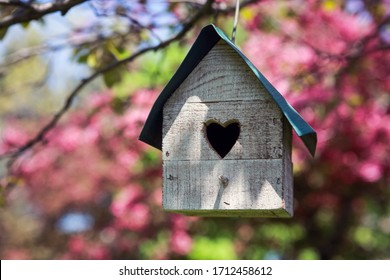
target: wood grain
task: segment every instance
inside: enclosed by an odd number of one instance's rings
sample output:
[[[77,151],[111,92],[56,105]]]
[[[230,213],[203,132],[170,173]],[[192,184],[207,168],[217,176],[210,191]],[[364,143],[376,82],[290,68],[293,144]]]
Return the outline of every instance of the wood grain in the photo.
[[[184,213],[190,215],[201,211],[204,215],[213,216],[215,211],[220,216],[225,211],[227,216],[233,215],[262,217],[270,215],[271,211],[276,211],[271,216],[281,213],[285,216],[292,216],[291,209],[286,207],[289,203],[290,198],[285,196],[291,186],[284,185],[283,174],[283,159],[274,159],[272,160],[240,160],[239,162],[232,160],[188,161],[165,161],[163,168],[163,206],[165,210]],[[228,179],[228,185],[224,186],[220,179],[221,175]]]
[[[223,123],[229,120],[237,120],[240,124],[240,134],[236,143],[224,159],[259,159],[282,158],[283,154],[283,118],[281,112],[274,103],[255,101],[250,102],[246,101],[227,101],[225,102],[214,102],[210,104],[200,103],[187,103],[181,107],[164,107],[163,132],[163,160],[203,160],[220,159],[220,157],[212,148],[207,139],[205,129],[205,123],[211,119]]]
[[[191,215],[209,216],[284,217],[291,217],[293,213],[293,183],[291,157],[291,126],[283,115],[280,109],[259,82],[253,73],[234,50],[221,41],[211,50],[165,104],[163,112],[163,206],[165,210]],[[240,135],[229,153],[222,159],[213,149],[207,139],[205,123],[214,120],[220,123],[233,120],[238,121],[240,125]],[[226,187],[220,177],[229,179]]]
[[[267,93],[265,89],[260,83],[258,79],[252,71],[237,53],[229,46],[225,42],[221,40],[215,46],[203,59],[179,87],[170,99],[166,102],[166,106],[172,107],[187,102],[191,102],[193,97],[196,97],[195,102],[200,99],[203,102],[212,102],[244,100],[250,101],[254,100],[273,101],[272,97]]]

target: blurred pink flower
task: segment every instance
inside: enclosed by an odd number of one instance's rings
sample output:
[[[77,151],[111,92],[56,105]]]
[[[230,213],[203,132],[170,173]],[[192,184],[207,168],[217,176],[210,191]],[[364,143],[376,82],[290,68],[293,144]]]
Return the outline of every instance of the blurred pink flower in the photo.
[[[188,225],[188,217],[182,215],[174,214],[171,216],[172,226],[175,230],[182,230],[187,229]]]
[[[159,206],[163,205],[162,204],[162,192],[160,188],[159,188],[155,190],[154,190],[152,194],[151,195],[151,201],[155,204]]]
[[[382,168],[379,164],[371,162],[365,162],[367,163],[363,163],[358,169],[358,172],[361,178],[367,182],[375,182],[379,180],[381,178],[382,174]]]
[[[97,128],[93,126],[88,126],[90,127],[85,128],[83,132],[83,137],[81,140],[82,143],[87,145],[90,144],[95,144],[97,141],[99,137],[99,132]]]
[[[108,91],[104,91],[104,92],[92,94],[89,99],[88,101],[90,106],[94,108],[100,107],[106,105],[110,103],[112,99],[112,94]]]
[[[136,231],[142,230],[149,222],[150,220],[150,212],[149,208],[145,205],[141,203],[138,203],[128,208],[122,215],[117,217],[116,225],[120,228],[122,229],[126,229]]]
[[[56,159],[58,154],[56,150],[48,147],[47,148],[35,153],[32,157],[27,157],[23,160],[21,161],[21,165],[20,169],[23,173],[28,174],[33,174],[33,173],[38,171],[49,167]]]
[[[123,215],[128,211],[130,207],[137,199],[141,197],[142,193],[142,188],[137,185],[129,185],[123,189],[115,198],[111,205],[111,211],[114,216],[119,217]]]
[[[31,259],[27,250],[23,249],[12,249],[8,250],[7,249],[4,253],[3,251],[2,259],[7,260],[27,260]]]
[[[77,236],[72,236],[70,240],[68,242],[68,247],[70,251],[74,254],[79,254],[83,253],[86,248],[86,243],[83,237],[81,236],[75,235]]]
[[[16,124],[8,123],[3,130],[2,137],[2,141],[4,144],[4,146],[17,147],[18,147],[26,143],[29,139],[29,137],[24,129],[15,125]]]
[[[158,95],[159,91],[155,90],[145,89],[140,89],[132,96],[132,100],[133,104],[138,106],[145,107],[151,107]]]
[[[86,254],[87,252],[88,259],[95,260],[106,260],[110,258],[109,255],[108,249],[106,248],[102,245],[93,245],[95,246],[91,246],[88,248]]]
[[[176,230],[172,232],[171,237],[171,250],[175,253],[181,255],[185,255],[189,253],[189,252],[192,248],[192,240],[190,236],[184,231],[180,230]]]
[[[64,151],[69,152],[73,151],[74,150],[79,146],[80,146],[80,139],[82,139],[82,131],[80,127],[74,126],[70,126],[65,128],[58,134],[57,135],[53,134],[54,139]]]
[[[139,160],[139,153],[138,153],[134,151],[124,151],[120,153],[117,156],[118,163],[122,165],[123,167],[128,168],[132,168],[135,163]]]
[[[372,31],[373,25],[368,21],[363,21],[356,15],[352,15],[345,12],[341,10],[337,9],[332,11],[328,13],[325,12],[323,18],[327,24],[330,30],[334,31],[334,35],[339,37],[346,41],[353,42],[367,35]]]

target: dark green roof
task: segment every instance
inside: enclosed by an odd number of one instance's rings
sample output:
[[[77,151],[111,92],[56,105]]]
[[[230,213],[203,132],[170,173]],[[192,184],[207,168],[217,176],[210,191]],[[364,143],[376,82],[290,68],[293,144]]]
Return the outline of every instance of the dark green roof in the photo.
[[[317,135],[315,131],[284,98],[264,76],[219,28],[213,25],[208,25],[202,29],[198,37],[182,63],[172,78],[168,83],[156,100],[146,121],[139,138],[142,141],[158,149],[162,150],[162,137],[163,107],[165,103],[171,96],[174,92],[195,68],[198,64],[216,44],[221,39],[225,41],[242,58],[274,100],[281,110],[297,134],[314,157],[317,140]]]

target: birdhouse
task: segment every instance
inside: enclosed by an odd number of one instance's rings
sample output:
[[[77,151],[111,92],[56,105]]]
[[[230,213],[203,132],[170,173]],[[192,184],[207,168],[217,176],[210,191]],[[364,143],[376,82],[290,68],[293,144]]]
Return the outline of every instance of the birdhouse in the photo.
[[[140,135],[140,140],[162,151],[163,169],[163,208],[167,211],[199,216],[230,217],[291,217],[293,213],[293,182],[291,152],[292,148],[292,128],[296,132],[314,157],[316,142],[316,133],[222,31],[212,24],[202,29],[197,39],[177,71],[156,100]]]

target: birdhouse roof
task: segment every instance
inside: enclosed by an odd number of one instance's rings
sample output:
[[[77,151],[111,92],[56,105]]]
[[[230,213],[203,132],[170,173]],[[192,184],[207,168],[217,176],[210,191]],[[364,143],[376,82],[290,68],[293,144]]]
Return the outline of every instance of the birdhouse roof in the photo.
[[[189,52],[176,72],[160,94],[154,104],[149,114],[139,138],[142,141],[158,149],[162,150],[162,136],[163,108],[165,103],[172,95],[199,63],[217,43],[220,40],[225,41],[243,60],[252,71],[258,79],[259,83],[265,88],[279,107],[293,128],[296,133],[301,139],[308,149],[310,153],[314,156],[317,142],[317,136],[315,131],[300,115],[284,98],[275,88],[253,64],[224,33],[221,29],[213,25],[208,25],[202,29],[198,37]]]

